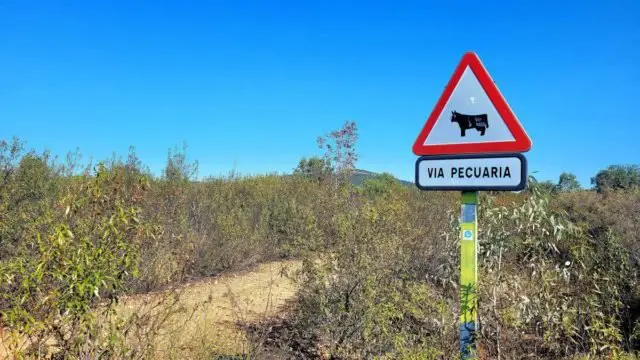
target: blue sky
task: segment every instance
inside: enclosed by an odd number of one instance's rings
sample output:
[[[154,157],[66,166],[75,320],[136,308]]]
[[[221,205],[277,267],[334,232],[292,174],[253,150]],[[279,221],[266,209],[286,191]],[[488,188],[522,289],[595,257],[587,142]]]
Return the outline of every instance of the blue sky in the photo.
[[[541,179],[556,179],[561,171],[574,172],[585,186],[598,170],[612,164],[640,163],[640,47],[640,1],[583,2],[435,1],[374,2],[370,1],[7,1],[0,2],[0,138],[21,137],[32,147],[62,154],[79,147],[85,158],[106,159],[114,152],[124,156],[133,144],[141,160],[157,172],[162,169],[169,148],[187,141],[189,158],[200,161],[200,176],[225,174],[234,169],[245,174],[291,171],[301,157],[317,154],[316,137],[339,127],[347,120],[357,121],[360,137],[358,167],[377,172],[387,171],[403,179],[412,179],[415,159],[411,146],[464,51],[476,51],[532,139],[534,148],[527,154],[531,168]]]

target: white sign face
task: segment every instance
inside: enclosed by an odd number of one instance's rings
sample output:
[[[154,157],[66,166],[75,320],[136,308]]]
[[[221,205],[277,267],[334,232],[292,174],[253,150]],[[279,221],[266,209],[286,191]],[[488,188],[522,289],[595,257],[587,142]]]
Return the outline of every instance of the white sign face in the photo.
[[[416,164],[416,185],[423,190],[467,190],[471,191],[480,190],[522,190],[526,184],[526,159],[520,154],[492,156],[472,155],[451,157],[447,156],[427,156],[419,158]]]
[[[424,145],[439,145],[492,142],[511,142],[515,139],[470,67],[466,67],[459,81],[429,134],[424,141]]]

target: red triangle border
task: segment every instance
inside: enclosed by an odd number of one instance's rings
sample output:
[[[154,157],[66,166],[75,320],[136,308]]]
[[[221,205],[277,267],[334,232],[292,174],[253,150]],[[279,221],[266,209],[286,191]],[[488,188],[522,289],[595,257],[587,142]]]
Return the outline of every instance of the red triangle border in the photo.
[[[476,53],[467,51],[463,56],[442,94],[413,145],[413,153],[418,156],[431,155],[445,155],[491,153],[526,152],[530,150],[532,143],[522,126],[495,84],[488,72],[482,64]],[[471,69],[490,100],[513,136],[515,141],[435,145],[424,145],[424,142],[431,131],[467,67]]]

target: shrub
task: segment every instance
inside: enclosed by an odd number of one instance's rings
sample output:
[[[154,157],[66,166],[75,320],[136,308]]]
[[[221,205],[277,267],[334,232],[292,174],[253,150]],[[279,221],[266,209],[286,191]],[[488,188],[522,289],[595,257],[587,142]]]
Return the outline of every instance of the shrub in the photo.
[[[0,284],[0,311],[3,321],[13,332],[13,341],[11,346],[14,356],[40,354],[49,346],[65,358],[95,357],[102,353],[107,345],[94,342],[100,336],[95,331],[97,319],[93,310],[102,305],[106,314],[112,310],[112,305],[126,289],[127,280],[137,274],[139,247],[146,237],[147,229],[139,217],[139,209],[119,192],[123,175],[117,171],[110,171],[100,164],[94,177],[83,179],[59,200],[60,215],[50,212],[45,213],[43,222],[52,224],[43,232],[32,229],[21,234],[19,251],[16,256],[0,263],[0,272],[3,280]],[[145,183],[140,183],[140,192]]]
[[[391,188],[385,195],[370,200],[362,199],[353,202],[349,211],[336,215],[333,225],[336,230],[336,242],[329,250],[311,255],[305,261],[300,277],[301,284],[295,322],[300,328],[313,333],[325,343],[330,356],[363,358],[378,357],[394,358],[412,353],[428,351],[434,357],[443,352],[437,348],[455,327],[455,317],[444,299],[438,296],[437,291],[422,279],[411,274],[412,254],[407,249],[418,235],[409,222],[411,216],[406,201],[408,190],[400,188]]]
[[[557,357],[586,352],[594,355],[619,354],[623,347],[621,326],[625,315],[624,301],[636,284],[635,273],[629,265],[627,252],[618,239],[610,233],[594,236],[588,233],[584,227],[573,224],[565,212],[551,210],[548,197],[534,194],[523,203],[483,210],[481,234],[483,239],[480,258],[483,262],[479,297],[485,300],[481,306],[491,309],[482,313],[489,315],[484,320],[484,332],[487,348],[494,356],[500,351],[514,357],[537,348],[539,356],[552,356]]]

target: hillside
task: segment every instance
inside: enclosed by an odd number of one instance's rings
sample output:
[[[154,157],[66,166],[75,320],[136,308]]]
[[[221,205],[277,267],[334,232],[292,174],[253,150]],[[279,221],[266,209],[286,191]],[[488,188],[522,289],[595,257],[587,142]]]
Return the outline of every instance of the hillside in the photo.
[[[377,176],[381,174],[361,169],[354,169],[354,173],[351,177],[351,183],[356,186],[361,185],[364,181],[375,178]],[[412,182],[397,179],[401,184],[409,186],[415,186]]]

